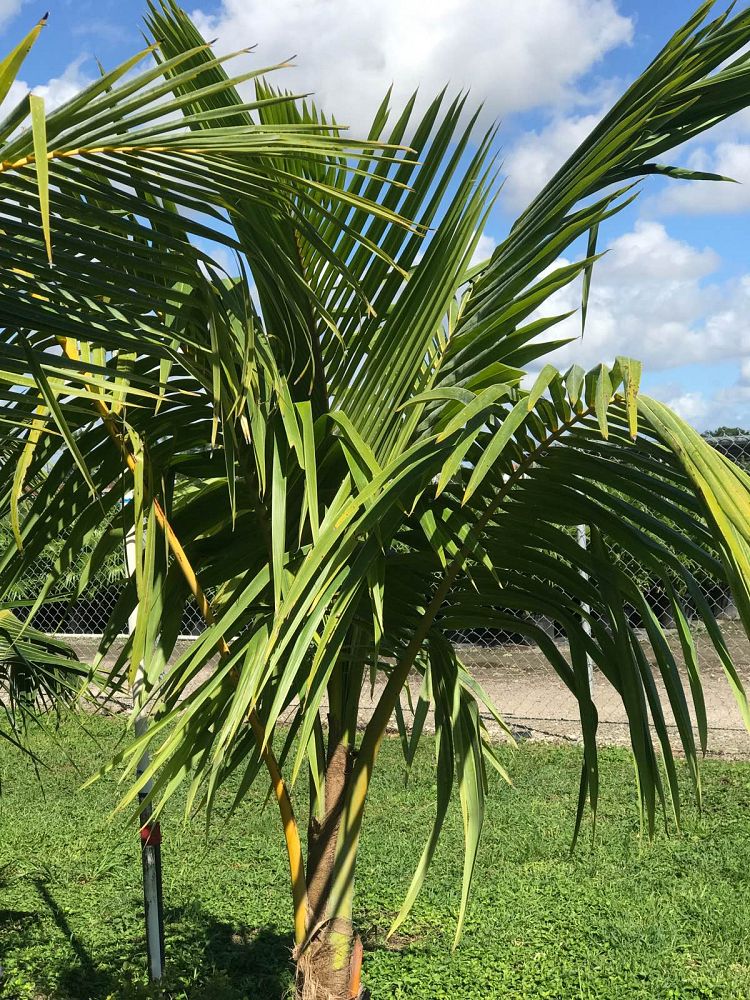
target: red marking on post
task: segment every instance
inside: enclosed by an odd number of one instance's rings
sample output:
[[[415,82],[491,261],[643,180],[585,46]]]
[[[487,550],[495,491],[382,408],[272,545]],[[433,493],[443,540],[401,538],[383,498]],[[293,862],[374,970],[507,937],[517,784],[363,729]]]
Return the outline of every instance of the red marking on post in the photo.
[[[162,840],[161,835],[160,824],[156,822],[152,824],[145,824],[140,830],[140,835],[142,842],[142,846],[157,846],[161,844]]]

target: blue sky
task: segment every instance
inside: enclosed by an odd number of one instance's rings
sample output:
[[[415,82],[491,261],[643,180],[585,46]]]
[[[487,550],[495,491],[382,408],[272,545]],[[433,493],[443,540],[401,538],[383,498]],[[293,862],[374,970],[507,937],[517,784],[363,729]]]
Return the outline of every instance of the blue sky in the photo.
[[[395,106],[418,84],[425,100],[445,83],[471,88],[472,99],[486,103],[484,121],[502,120],[499,140],[506,182],[482,246],[489,251],[515,216],[611,102],[693,10],[693,2],[631,0],[382,0],[376,5],[341,0],[204,0],[198,4],[183,4],[222,51],[257,43],[256,65],[268,65],[296,53],[297,65],[282,82],[291,88],[314,89],[321,104],[355,129],[363,129],[387,85],[393,81]],[[670,403],[701,430],[720,423],[750,427],[750,115],[744,113],[677,154],[677,161],[735,176],[741,185],[648,184],[636,205],[610,224],[600,243],[611,249],[595,271],[585,340],[567,348],[555,360],[562,365],[574,358],[588,365],[623,352],[645,360],[645,388]],[[110,67],[139,49],[145,4],[134,0],[45,0],[51,14],[47,30],[25,64],[18,87],[39,88],[50,105],[64,99],[97,73],[95,58]],[[45,12],[44,0],[0,0],[0,26],[6,50]],[[577,305],[574,289],[556,305]]]

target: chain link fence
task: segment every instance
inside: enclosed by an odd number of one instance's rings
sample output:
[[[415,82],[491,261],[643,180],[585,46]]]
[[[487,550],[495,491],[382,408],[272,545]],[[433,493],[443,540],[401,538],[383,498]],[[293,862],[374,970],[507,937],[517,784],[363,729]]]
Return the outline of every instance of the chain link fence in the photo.
[[[454,640],[464,662],[478,672],[516,735],[522,737],[580,740],[577,700],[551,669],[537,646],[520,635],[481,629],[472,629],[457,633]],[[685,599],[682,607],[693,632],[707,710],[710,752],[735,756],[750,756],[750,740],[720,658],[690,599]],[[750,691],[750,644],[727,586],[705,575],[699,579],[701,591],[718,625],[724,643],[746,689]],[[609,551],[613,560],[634,580],[664,632],[676,662],[682,667],[684,661],[671,600],[664,590],[633,557],[612,547]],[[601,738],[607,743],[629,743],[628,723],[621,698],[597,669],[592,673],[592,691],[599,718]],[[730,434],[705,437],[719,452],[750,471],[750,434]],[[564,634],[555,621],[535,616],[535,622],[568,654]],[[631,626],[646,639],[642,617],[634,606],[624,606]],[[667,698],[663,698],[667,726],[677,731]],[[655,663],[649,642],[642,643],[650,663]],[[657,688],[665,694],[655,668]]]
[[[32,624],[41,631],[55,634],[62,638],[97,638],[102,635],[122,591],[122,584],[114,583],[84,596],[73,602],[63,596],[54,596],[43,604],[33,617]],[[195,601],[190,600],[185,606],[180,629],[180,639],[196,638],[203,631],[204,623]],[[28,612],[22,608],[18,610],[19,617],[24,618]],[[120,634],[126,635],[125,628]]]
[[[577,702],[550,667],[538,647],[517,633],[486,629],[471,629],[456,633],[453,638],[462,660],[480,674],[482,681],[518,736],[579,739]],[[71,602],[68,595],[77,570],[74,566],[32,618],[35,628],[72,639],[74,644],[100,637],[124,587],[125,567],[115,562],[79,599]],[[725,752],[750,754],[750,743],[722,668],[722,664],[706,631],[686,601],[685,612],[692,621],[712,737]],[[750,687],[750,645],[728,590],[717,581],[705,578],[701,582],[702,591],[714,615],[741,679]],[[678,664],[683,658],[669,597],[640,565],[613,549],[612,557],[635,581],[666,634]],[[593,676],[593,690],[603,736],[611,742],[627,742],[627,721],[620,698],[597,670]],[[750,469],[750,434],[708,437],[712,446],[738,464]],[[191,601],[185,605],[181,630],[183,639],[199,636],[204,625],[197,606]],[[536,617],[535,622],[567,653],[564,633],[553,620]],[[31,603],[44,581],[48,569],[41,560],[38,580],[25,581],[23,596]],[[634,607],[625,606],[632,626],[638,631],[644,625]],[[652,655],[648,642],[643,643],[648,657]],[[21,608],[18,613],[23,617],[29,610]]]

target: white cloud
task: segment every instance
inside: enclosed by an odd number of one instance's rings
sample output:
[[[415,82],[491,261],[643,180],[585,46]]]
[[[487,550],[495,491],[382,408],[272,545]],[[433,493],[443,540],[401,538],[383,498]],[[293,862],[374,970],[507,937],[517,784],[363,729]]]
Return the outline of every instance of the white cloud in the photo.
[[[497,241],[490,236],[483,233],[479,238],[478,242],[470,261],[470,268],[489,259],[497,246]]]
[[[17,79],[12,82],[8,93],[2,103],[0,103],[0,117],[4,116],[9,113],[22,98],[28,93],[29,89],[28,85],[22,81]]]
[[[672,237],[659,222],[641,220],[630,231],[612,241],[607,254],[595,265],[590,293],[585,336],[580,340],[580,316],[579,312],[555,328],[552,335],[577,338],[552,356],[553,362],[561,367],[576,361],[588,368],[601,361],[610,362],[620,353],[642,359],[648,371],[658,371],[693,363],[705,363],[750,356],[750,327],[745,320],[750,311],[750,274],[730,281],[712,278],[721,261],[712,249],[701,249]],[[579,308],[581,291],[579,282],[562,290],[544,304],[545,316]],[[683,407],[695,404],[683,399]]]
[[[746,139],[750,134],[750,108],[745,108],[712,127],[710,133],[712,141],[716,143],[723,141],[731,142]],[[704,140],[699,137],[690,141],[690,147],[701,145]]]
[[[600,114],[587,114],[579,116],[561,117],[555,119],[543,129],[524,133],[510,150],[503,163],[503,171],[506,177],[501,196],[501,204],[514,212],[523,210],[574,150],[592,130],[600,118]]]
[[[702,430],[707,426],[713,410],[712,401],[703,393],[695,391],[684,391],[675,396],[664,397],[657,389],[650,394],[660,398],[683,419],[697,428]]]
[[[87,56],[80,56],[68,65],[60,76],[49,80],[46,84],[33,87],[33,93],[42,97],[45,102],[45,108],[49,112],[74,97],[80,90],[91,82],[91,78],[82,71],[82,66],[87,60]]]
[[[42,97],[45,103],[45,108],[48,113],[73,97],[83,88],[91,82],[91,78],[81,69],[86,60],[87,56],[80,56],[68,65],[60,76],[49,80],[46,84],[38,85],[31,88],[25,81],[18,79],[14,80],[6,97],[0,106],[0,116],[7,114],[30,90]]]
[[[561,108],[555,109],[550,118],[542,127],[521,133],[513,142],[503,161],[504,184],[501,199],[502,206],[513,213],[521,213],[574,151],[587,137],[632,81],[618,77],[607,77],[597,80],[587,80],[585,89],[577,90],[571,97],[570,107],[577,110],[568,112]]]
[[[715,173],[731,178],[739,183],[699,181],[674,181],[658,196],[649,199],[646,206],[647,210],[664,214],[680,213],[699,214],[710,212],[733,213],[750,209],[750,144],[737,141],[722,141],[711,147],[700,146],[693,149],[684,162],[687,168]]]
[[[292,0],[273,4],[258,0],[224,0],[218,15],[195,11],[194,18],[207,38],[218,37],[217,49],[225,51],[258,42],[253,65],[268,65],[298,53],[297,66],[276,76],[277,84],[300,91],[314,91],[320,106],[360,132],[367,127],[390,82],[394,84],[394,107],[398,108],[418,86],[423,104],[448,83],[453,91],[470,86],[472,102],[486,101],[486,117],[494,119],[515,111],[556,104],[569,97],[576,81],[612,48],[630,41],[634,24],[618,12],[615,0],[505,0],[501,3],[470,0],[383,0],[378,4],[353,3],[346,0]]]
[[[663,401],[688,422],[701,431],[722,426],[731,426],[748,427],[750,423],[750,386],[741,378],[734,384],[704,391],[693,389],[689,390],[680,384],[670,383],[652,386],[647,393]],[[745,361],[742,366],[746,368],[749,362]]]
[[[71,32],[73,36],[78,37],[94,36],[99,43],[103,41],[122,43],[124,37],[129,34],[128,27],[116,21],[103,18],[89,18],[71,26]]]
[[[24,4],[25,0],[0,0],[0,27],[2,27],[16,15]]]

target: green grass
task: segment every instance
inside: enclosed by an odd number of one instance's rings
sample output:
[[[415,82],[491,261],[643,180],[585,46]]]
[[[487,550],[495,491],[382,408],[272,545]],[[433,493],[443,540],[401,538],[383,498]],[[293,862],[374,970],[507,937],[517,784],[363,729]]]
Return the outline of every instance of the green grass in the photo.
[[[494,785],[465,936],[456,954],[450,952],[460,887],[461,811],[454,809],[429,880],[402,935],[387,945],[383,933],[401,901],[433,812],[432,746],[425,741],[406,785],[398,745],[386,743],[370,801],[358,875],[356,919],[366,941],[365,980],[375,1000],[470,1000],[474,998],[589,1000],[701,1000],[750,997],[750,764],[707,762],[704,771],[706,809],[701,817],[688,807],[681,835],[644,842],[639,837],[630,760],[622,750],[603,752],[603,798],[595,844],[588,835],[571,858],[569,850],[580,759],[576,749],[528,744],[506,757],[516,787]],[[5,969],[0,996],[17,1000],[152,997],[145,982],[138,845],[133,826],[109,815],[118,793],[114,779],[103,780],[85,792],[76,792],[81,781],[122,736],[121,724],[101,719],[85,720],[97,743],[68,722],[54,743],[42,736],[34,744],[49,767],[39,784],[31,766],[10,748],[0,747],[0,960]],[[164,859],[168,978],[164,996],[176,998],[279,1000],[288,984],[291,917],[281,840],[273,807],[264,810],[261,786],[229,823],[220,814],[207,841],[199,823],[187,828],[175,810],[164,818]]]

